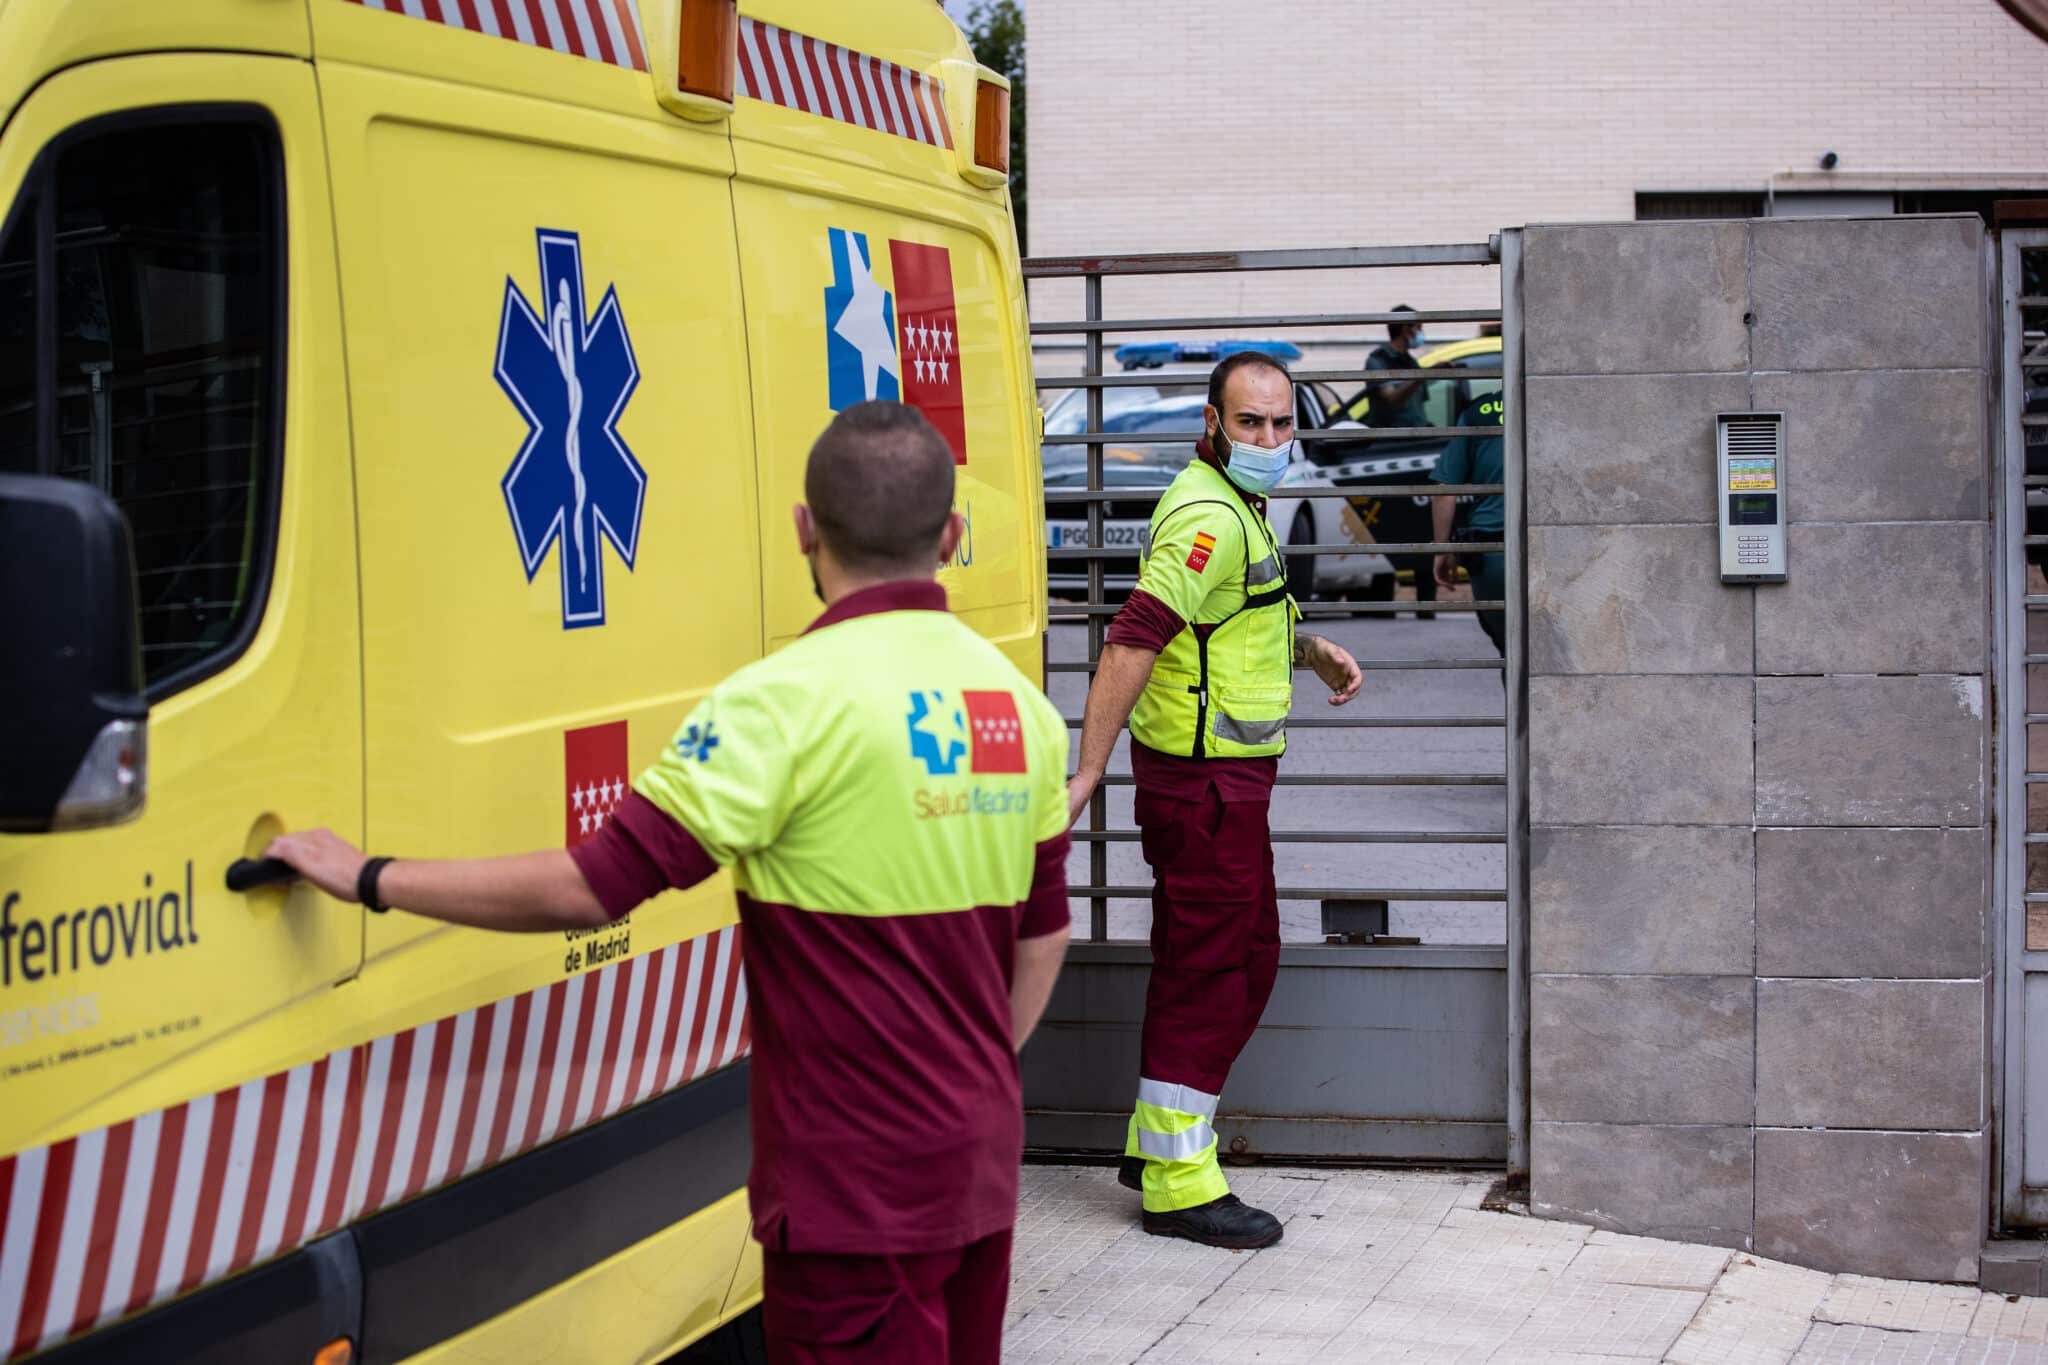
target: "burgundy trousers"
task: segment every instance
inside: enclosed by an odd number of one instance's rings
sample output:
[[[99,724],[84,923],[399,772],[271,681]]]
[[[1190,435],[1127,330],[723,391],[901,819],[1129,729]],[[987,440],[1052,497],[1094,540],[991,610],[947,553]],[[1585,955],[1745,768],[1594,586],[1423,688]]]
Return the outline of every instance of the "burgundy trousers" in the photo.
[[[764,1328],[770,1365],[998,1365],[1008,1288],[1012,1231],[1007,1229],[963,1247],[937,1253],[868,1256],[782,1252],[764,1248]]]
[[[1269,823],[1270,799],[1225,801],[1213,782],[1195,800],[1139,789],[1134,805],[1144,856],[1154,873],[1151,971],[1141,1043],[1141,1074],[1146,1078],[1220,1095],[1231,1067],[1256,1028],[1275,984],[1280,939]]]

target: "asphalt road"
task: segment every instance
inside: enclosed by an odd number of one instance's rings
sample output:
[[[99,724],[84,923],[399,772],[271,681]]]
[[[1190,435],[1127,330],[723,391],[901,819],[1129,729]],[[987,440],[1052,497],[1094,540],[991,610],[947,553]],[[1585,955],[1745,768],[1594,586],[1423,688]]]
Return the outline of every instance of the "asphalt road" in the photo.
[[[1281,830],[1502,832],[1505,827],[1505,790],[1500,786],[1372,787],[1281,787],[1275,791],[1271,824]],[[1281,887],[1499,889],[1505,886],[1505,850],[1500,844],[1275,844],[1276,877]],[[1480,728],[1294,729],[1281,773],[1501,774],[1505,763],[1505,731],[1497,725]],[[1295,718],[1390,717],[1502,717],[1502,675],[1495,669],[1369,671],[1359,696],[1344,709],[1329,707],[1327,690],[1308,672],[1296,673]],[[1497,657],[1470,613],[1440,613],[1430,622],[1404,615],[1311,621],[1304,628],[1337,640],[1362,660],[1485,660]],[[1416,900],[1390,901],[1390,932],[1434,943],[1502,943],[1505,909],[1501,903]],[[1281,901],[1282,937],[1289,942],[1321,942],[1320,906],[1314,901]],[[1108,885],[1150,885],[1151,879],[1135,841],[1108,845]],[[1145,938],[1149,931],[1149,903],[1118,898],[1109,904],[1109,938]],[[1061,672],[1050,676],[1050,693],[1065,715],[1080,716],[1087,675]],[[1056,662],[1085,659],[1084,627],[1060,625],[1053,630],[1050,655]],[[1108,787],[1108,825],[1113,830],[1132,830],[1131,787]],[[1089,850],[1077,841],[1069,870],[1073,885],[1089,882]],[[1089,903],[1075,900],[1076,936],[1088,935]],[[1128,774],[1127,735],[1121,739],[1110,772]],[[1076,830],[1089,828],[1085,813]]]

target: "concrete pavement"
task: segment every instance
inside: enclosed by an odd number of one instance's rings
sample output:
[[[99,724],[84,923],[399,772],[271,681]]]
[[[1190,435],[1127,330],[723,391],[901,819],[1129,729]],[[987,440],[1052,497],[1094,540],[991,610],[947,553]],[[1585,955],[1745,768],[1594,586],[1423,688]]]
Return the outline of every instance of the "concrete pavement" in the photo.
[[[1011,1365],[1199,1365],[1203,1362],[1519,1362],[1542,1365],[1570,1362],[1668,1361],[1691,1365],[2048,1363],[2048,1300],[1981,1293],[1977,1288],[1830,1275],[1727,1249],[1619,1235],[1480,1207],[1494,1180],[1490,1174],[1267,1167],[1230,1173],[1236,1193],[1284,1219],[1284,1242],[1263,1252],[1233,1253],[1145,1235],[1138,1229],[1136,1196],[1118,1186],[1108,1167],[1032,1166],[1025,1168],[1004,1357]]]

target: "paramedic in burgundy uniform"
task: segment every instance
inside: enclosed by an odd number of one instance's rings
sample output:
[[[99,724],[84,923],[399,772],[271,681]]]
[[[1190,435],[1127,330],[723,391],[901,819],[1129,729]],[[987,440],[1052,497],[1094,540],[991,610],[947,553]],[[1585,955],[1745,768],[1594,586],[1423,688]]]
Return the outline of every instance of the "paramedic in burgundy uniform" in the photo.
[[[1335,705],[1350,702],[1362,683],[1354,657],[1332,641],[1293,630],[1299,616],[1267,516],[1265,494],[1284,477],[1294,458],[1294,389],[1284,364],[1249,350],[1223,359],[1209,377],[1204,439],[1155,507],[1137,586],[1111,623],[1086,708],[1069,808],[1077,818],[1104,774],[1118,732],[1129,719],[1135,818],[1154,878],[1152,949],[1137,1091],[1119,1180],[1143,1194],[1142,1225],[1147,1232],[1236,1249],[1269,1246],[1283,1236],[1280,1221],[1232,1195],[1217,1159],[1216,1111],[1226,1077],[1257,1026],[1276,980],[1280,934],[1268,815],[1298,664],[1314,669]]]
[[[689,887],[729,865],[738,890],[753,1035],[751,1214],[764,1255],[764,1322],[772,1362],[991,1365],[999,1356],[1023,1136],[1017,1052],[1044,1009],[1067,944],[1065,723],[1036,686],[949,611],[935,572],[953,553],[963,526],[953,510],[954,459],[943,438],[910,407],[871,401],[845,410],[812,447],[796,530],[827,608],[800,639],[732,675],[704,700],[599,834],[571,849],[465,861],[372,860],[327,830],[280,837],[268,849],[332,896],[472,926],[532,933],[605,924],[668,887]]]

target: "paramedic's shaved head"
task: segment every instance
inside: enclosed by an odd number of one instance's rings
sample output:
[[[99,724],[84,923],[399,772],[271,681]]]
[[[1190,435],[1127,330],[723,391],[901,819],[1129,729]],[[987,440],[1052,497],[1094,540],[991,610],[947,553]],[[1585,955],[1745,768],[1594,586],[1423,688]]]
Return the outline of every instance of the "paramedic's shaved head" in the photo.
[[[898,402],[879,400],[858,403],[839,413],[810,450],[804,492],[818,536],[837,562],[856,574],[884,575],[897,571],[930,573],[952,511],[956,464],[946,441],[918,411]]]

